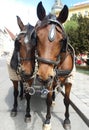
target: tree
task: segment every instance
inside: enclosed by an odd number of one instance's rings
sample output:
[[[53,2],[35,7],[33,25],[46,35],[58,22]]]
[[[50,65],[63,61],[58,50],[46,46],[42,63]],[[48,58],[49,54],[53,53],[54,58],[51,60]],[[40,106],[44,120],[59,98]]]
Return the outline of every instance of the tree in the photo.
[[[64,26],[65,26],[65,29],[68,35],[69,39],[69,41],[73,47],[74,47],[75,51],[76,54],[81,53],[89,52],[89,18],[85,17],[83,17],[80,15],[79,14],[78,18],[76,14],[72,16],[69,21],[68,20]]]
[[[89,18],[80,16],[78,18],[78,25],[79,23],[78,32],[78,36],[80,44],[79,45],[79,52],[82,53],[87,52],[85,51],[89,52]]]
[[[76,53],[78,53],[78,43],[79,45],[78,40],[78,31],[77,30],[79,25],[78,24],[76,20],[75,22],[72,18],[71,20],[67,22],[64,26],[65,26],[65,29],[69,38],[70,45],[71,44],[74,48]]]

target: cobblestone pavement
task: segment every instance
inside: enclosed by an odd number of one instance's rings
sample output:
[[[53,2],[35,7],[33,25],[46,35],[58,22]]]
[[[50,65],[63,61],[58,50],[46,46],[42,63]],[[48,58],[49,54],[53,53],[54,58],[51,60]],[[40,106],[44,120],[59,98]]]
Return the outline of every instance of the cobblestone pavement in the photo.
[[[32,114],[31,122],[26,124],[24,121],[25,112],[26,106],[26,100],[20,101],[18,98],[18,115],[14,118],[13,119],[10,115],[10,111],[12,107],[13,103],[13,90],[12,83],[9,79],[9,78],[6,65],[5,62],[5,60],[1,61],[0,59],[0,130],[42,130],[42,125],[45,118],[46,111],[45,100],[38,97],[33,96],[31,102],[31,116]],[[76,104],[78,106],[82,109],[83,112],[84,110],[88,118],[89,116],[89,94],[88,84],[89,80],[89,76],[78,73],[76,73],[75,80],[75,81],[72,88],[71,95],[71,100],[73,100]],[[63,98],[61,94],[59,93],[56,97],[56,104],[54,108],[52,110],[52,119],[51,117],[52,130],[64,130],[62,123],[63,123],[64,117],[65,108],[63,102]],[[89,129],[87,126],[75,111],[70,105],[70,114],[71,126],[72,126],[71,130],[87,130]]]
[[[75,105],[81,110],[79,111],[83,111],[82,112],[87,118],[89,122],[89,75],[83,74],[78,72],[75,74],[75,78],[73,86],[72,85],[71,98],[70,96],[71,100],[75,103],[73,104],[77,104]]]
[[[72,88],[72,93],[80,100],[88,107],[89,107],[89,75],[84,74],[80,73],[77,72],[75,76],[75,80],[74,84]]]

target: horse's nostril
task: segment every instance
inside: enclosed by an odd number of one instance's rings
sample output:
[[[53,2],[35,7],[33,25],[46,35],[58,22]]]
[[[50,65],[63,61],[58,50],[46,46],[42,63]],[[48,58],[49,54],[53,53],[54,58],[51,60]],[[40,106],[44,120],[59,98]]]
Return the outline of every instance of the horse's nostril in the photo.
[[[53,76],[49,76],[50,81],[52,78],[53,80]]]
[[[24,71],[26,70],[22,70],[21,73],[21,75],[26,76],[30,75]]]
[[[36,78],[37,78],[38,81],[42,81],[41,77],[37,74]]]
[[[23,69],[21,73],[24,74],[25,72]]]
[[[38,78],[39,76],[37,73],[36,77]]]
[[[53,76],[49,76],[47,80],[47,82],[50,82],[53,78]]]
[[[39,76],[37,73],[36,77],[38,78]]]
[[[37,76],[36,77],[39,82],[46,83],[50,82],[53,78],[53,76],[50,76],[46,79],[45,80],[40,77],[41,76],[37,74]]]

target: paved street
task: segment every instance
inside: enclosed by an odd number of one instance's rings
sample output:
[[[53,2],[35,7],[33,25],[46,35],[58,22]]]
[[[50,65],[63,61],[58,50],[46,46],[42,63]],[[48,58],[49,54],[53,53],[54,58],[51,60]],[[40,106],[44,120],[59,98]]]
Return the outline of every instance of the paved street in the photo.
[[[9,78],[6,65],[5,60],[0,60],[0,130],[42,130],[42,125],[45,118],[46,111],[46,107],[45,100],[40,98],[39,96],[32,96],[31,103],[31,114],[32,116],[31,121],[30,123],[26,123],[25,124],[24,119],[26,104],[25,99],[21,101],[20,101],[18,97],[18,114],[17,116],[12,118],[10,115],[10,111],[12,107],[13,103],[13,87],[12,83],[9,79]],[[89,90],[88,88],[89,76],[83,75],[77,72],[75,80],[77,80],[76,81],[72,88],[71,96],[71,100],[73,100],[77,105],[81,105],[79,107],[84,110],[86,114],[89,118]],[[64,118],[64,114],[65,110],[63,102],[63,98],[61,94],[59,93],[56,98],[56,104],[54,108],[52,110],[52,119],[51,117],[52,130],[64,130],[63,126],[62,125]],[[72,126],[71,130],[89,130],[89,128],[83,121],[71,106],[70,107],[70,112],[71,128]],[[83,108],[81,107],[84,106]],[[85,107],[86,109],[84,109]],[[85,110],[87,109],[87,111]]]
[[[88,121],[88,127],[89,125],[89,75],[84,74],[80,73],[77,72],[75,76],[75,81],[72,88],[71,97],[70,97],[74,104],[76,104],[76,105],[83,114],[84,114]]]

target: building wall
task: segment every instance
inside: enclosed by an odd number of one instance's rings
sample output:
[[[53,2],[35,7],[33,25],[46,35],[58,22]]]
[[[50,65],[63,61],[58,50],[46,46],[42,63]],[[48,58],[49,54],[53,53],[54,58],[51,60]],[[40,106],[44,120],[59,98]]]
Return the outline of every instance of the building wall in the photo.
[[[70,19],[70,18],[73,14],[77,14],[77,16],[81,14],[83,17],[85,16],[89,17],[89,3],[84,4],[76,5],[74,6],[69,9],[69,15],[68,19]]]
[[[69,13],[68,20],[69,20],[71,16],[72,18],[73,14],[77,14],[77,16],[81,14],[83,17],[85,16],[89,17],[89,1],[84,1],[86,2],[82,2],[75,5],[69,8]],[[51,10],[51,13],[55,14],[57,17],[59,14],[59,13],[61,10],[63,6],[60,0],[58,0],[56,3],[56,0],[55,1],[55,2]]]
[[[14,42],[9,35],[8,32],[5,31],[5,29],[0,29],[0,57],[4,55],[6,52],[7,54],[10,53],[14,48]]]

